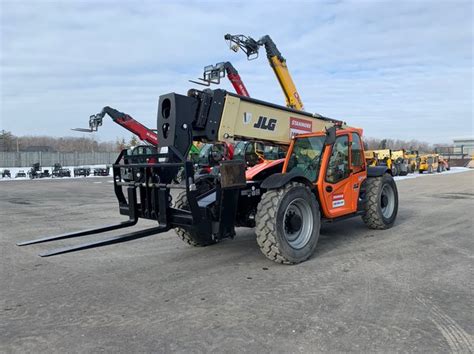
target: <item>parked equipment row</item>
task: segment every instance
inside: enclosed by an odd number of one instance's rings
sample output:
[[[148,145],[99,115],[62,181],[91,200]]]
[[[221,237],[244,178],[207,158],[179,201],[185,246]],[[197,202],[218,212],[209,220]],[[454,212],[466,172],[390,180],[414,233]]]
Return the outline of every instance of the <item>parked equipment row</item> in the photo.
[[[50,169],[42,168],[39,163],[35,163],[28,171],[20,170],[15,174],[14,178],[28,178],[32,179],[45,178],[81,177],[80,176],[86,177],[91,175],[96,176],[109,176],[109,167],[101,168],[103,167],[97,167],[92,169],[89,167],[81,167],[73,168],[73,172],[71,174],[71,169],[62,167],[62,164],[57,163]],[[12,174],[9,169],[5,169],[0,172],[1,178],[12,178]]]
[[[408,174],[417,172],[421,173],[425,172],[429,173],[438,172],[442,172],[450,169],[449,163],[450,162],[438,154],[419,154],[419,152],[414,150],[399,150],[383,149],[379,150],[365,150],[365,157],[366,161],[369,166],[384,166],[388,168],[392,176],[404,176]]]

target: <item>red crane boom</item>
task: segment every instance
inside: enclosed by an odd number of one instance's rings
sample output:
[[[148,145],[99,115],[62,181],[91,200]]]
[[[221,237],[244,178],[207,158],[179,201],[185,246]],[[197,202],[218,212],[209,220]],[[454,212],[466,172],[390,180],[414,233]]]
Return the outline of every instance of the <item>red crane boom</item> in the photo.
[[[139,122],[129,115],[108,106],[105,106],[100,113],[90,116],[89,123],[89,128],[74,128],[75,131],[88,132],[93,132],[98,130],[98,127],[102,125],[103,119],[106,114],[110,116],[114,122],[136,135],[143,141],[155,146],[158,144],[158,138],[156,133]],[[210,86],[211,83],[219,84],[221,78],[227,74],[228,78],[238,95],[249,97],[250,96],[238,72],[230,62],[217,63],[218,64],[205,67],[203,77],[200,82],[189,80],[192,82],[207,86]]]
[[[237,94],[246,97],[250,97],[249,93],[240,76],[238,72],[233,65],[229,62],[222,62],[215,65],[211,65],[204,67],[203,77],[198,79],[199,81],[190,80],[190,82],[196,83],[200,85],[209,86],[212,84],[220,84],[220,80],[227,75],[227,77],[231,83],[235,90]]]
[[[106,105],[101,112],[94,115],[90,116],[88,129],[80,128],[76,128],[72,130],[87,132],[93,132],[98,130],[98,127],[102,125],[103,119],[106,114],[110,116],[114,122],[118,124],[139,137],[141,141],[142,140],[152,145],[156,146],[158,142],[157,134],[152,130],[140,123],[128,114],[119,111]]]

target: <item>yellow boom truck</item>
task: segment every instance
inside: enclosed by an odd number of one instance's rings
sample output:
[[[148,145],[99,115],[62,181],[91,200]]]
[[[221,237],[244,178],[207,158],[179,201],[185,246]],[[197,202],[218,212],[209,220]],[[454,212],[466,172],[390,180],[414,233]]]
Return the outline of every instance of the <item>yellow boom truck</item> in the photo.
[[[404,150],[398,150],[383,149],[379,150],[369,150],[365,151],[365,156],[367,163],[371,166],[385,166],[389,169],[392,176],[406,176],[409,172],[409,163]]]
[[[439,172],[443,172],[450,169],[449,162],[438,154],[425,154],[420,157],[419,173],[427,172],[428,173]]]
[[[390,153],[390,158],[394,167],[395,170],[396,168],[397,175],[402,176],[406,176],[410,171],[409,159],[408,158],[406,154],[405,150],[401,149],[402,150],[391,150]]]
[[[374,151],[375,150],[365,150],[364,154],[366,162],[368,166],[377,166],[377,157]]]
[[[420,160],[419,171],[420,174],[424,172],[430,173],[430,174],[438,171],[439,165],[439,155],[437,154],[426,154],[420,156]]]
[[[414,173],[414,172],[419,170],[420,160],[420,156],[418,150],[407,150],[406,153],[405,153],[408,160],[409,168],[409,173]]]
[[[287,67],[286,60],[282,55],[273,41],[270,36],[266,35],[261,38],[257,41],[251,37],[242,35],[237,35],[225,34],[225,40],[229,42],[229,47],[236,52],[240,49],[246,54],[249,61],[258,58],[259,50],[261,46],[265,47],[268,61],[281,87],[285,97],[287,107],[299,110],[304,110],[303,102],[302,101]]]
[[[392,176],[396,176],[396,171],[394,171],[389,149],[383,149],[381,150],[369,150],[365,151],[365,156],[367,164],[371,166],[386,166],[392,175]]]

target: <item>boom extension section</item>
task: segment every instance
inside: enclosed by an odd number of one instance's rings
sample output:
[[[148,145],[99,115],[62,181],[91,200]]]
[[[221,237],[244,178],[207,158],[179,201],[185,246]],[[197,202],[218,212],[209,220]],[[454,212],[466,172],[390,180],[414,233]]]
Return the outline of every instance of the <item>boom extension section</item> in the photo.
[[[220,80],[227,75],[228,78],[235,90],[238,95],[249,97],[250,96],[247,89],[244,84],[237,70],[230,62],[222,62],[215,65],[211,65],[204,67],[203,77],[197,79],[200,81],[189,80],[189,81],[200,85],[209,86],[212,84],[220,84]]]
[[[230,49],[236,52],[240,49],[247,55],[248,60],[258,59],[259,47],[264,45],[268,61],[276,76],[285,96],[287,106],[294,109],[300,110],[304,110],[304,106],[302,101],[287,67],[286,60],[282,55],[273,41],[270,36],[266,35],[261,38],[257,41],[249,36],[225,34],[225,39],[229,44]]]
[[[173,93],[161,96],[158,115],[158,147],[174,145],[182,154],[186,154],[191,142],[191,136],[195,141],[212,142],[232,142],[236,140],[259,140],[278,144],[289,145],[292,135],[322,131],[335,124],[341,126],[343,122],[316,114],[312,114],[254,99],[233,94],[223,90],[218,89],[204,91],[190,90],[186,96]]]
[[[121,112],[113,108],[107,106],[102,109],[102,111],[94,115],[91,115],[89,121],[89,128],[75,128],[71,130],[83,132],[93,132],[97,131],[99,126],[102,126],[105,115],[109,115],[113,121],[131,132],[139,137],[143,141],[155,146],[157,145],[158,141],[156,133],[142,124],[137,121],[129,115]]]

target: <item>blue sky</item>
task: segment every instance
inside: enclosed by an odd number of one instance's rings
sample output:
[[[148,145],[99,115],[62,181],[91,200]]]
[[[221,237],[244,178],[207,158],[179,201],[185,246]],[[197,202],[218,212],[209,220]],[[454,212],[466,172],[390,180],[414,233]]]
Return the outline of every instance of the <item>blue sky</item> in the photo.
[[[450,143],[453,138],[473,135],[473,6],[471,1],[300,1],[243,2],[151,1],[17,1],[0,0],[1,52],[1,128],[17,134],[67,136],[81,136],[69,128],[87,126],[89,116],[107,105],[128,113],[150,127],[155,127],[158,96],[172,91],[182,93],[195,86],[187,81],[200,76],[205,65],[230,60],[239,71],[252,97],[284,105],[284,97],[264,56],[248,62],[243,53],[230,52],[223,38],[225,33],[242,33],[257,38],[269,33],[283,53],[307,110],[347,121],[350,125],[363,127],[366,136],[382,138],[418,139],[434,143]],[[131,135],[108,120],[94,136],[102,141]],[[221,88],[233,90],[225,81]]]

